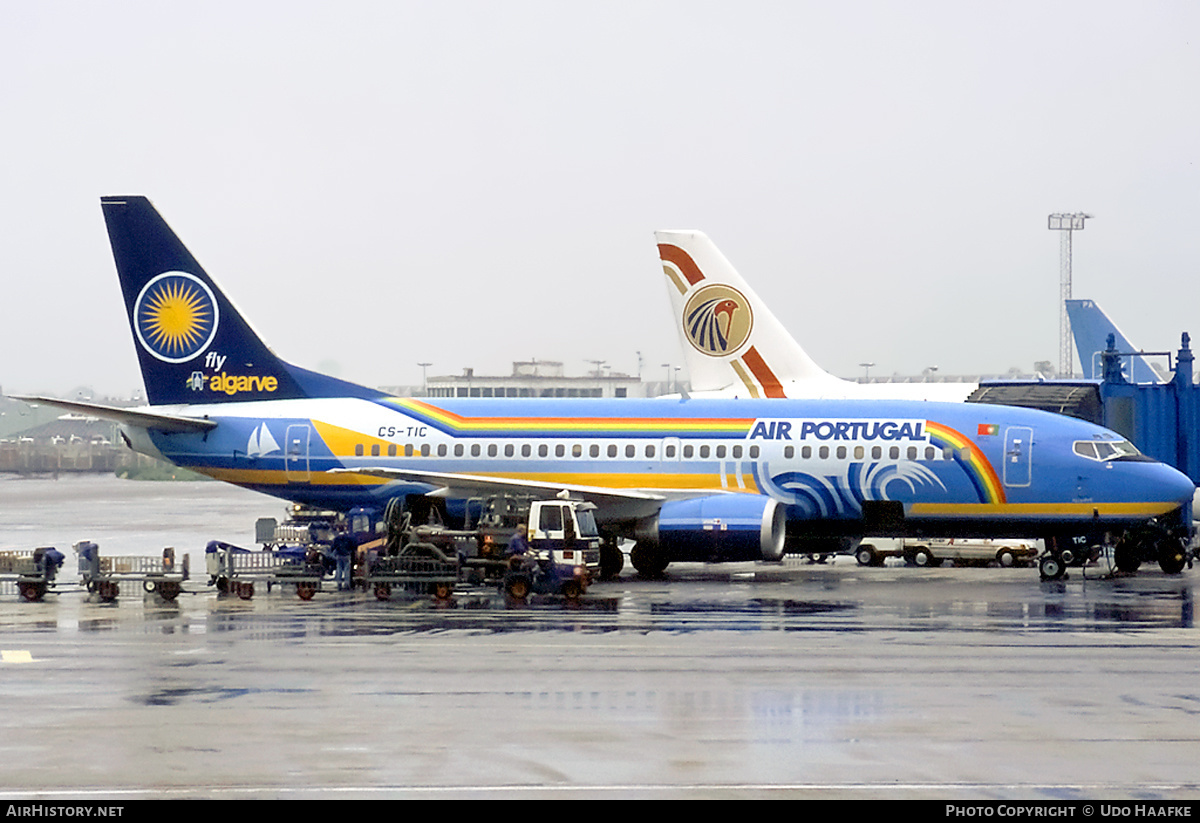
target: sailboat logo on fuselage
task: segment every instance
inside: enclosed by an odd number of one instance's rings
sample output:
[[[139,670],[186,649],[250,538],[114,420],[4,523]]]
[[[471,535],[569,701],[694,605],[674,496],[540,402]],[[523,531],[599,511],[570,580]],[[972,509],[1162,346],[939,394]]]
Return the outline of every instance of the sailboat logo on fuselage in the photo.
[[[181,363],[191,360],[207,348],[216,334],[218,323],[218,308],[212,292],[203,282],[193,275],[178,270],[160,274],[149,281],[139,294],[134,307],[134,326],[137,337],[144,349],[157,359],[170,363]]]

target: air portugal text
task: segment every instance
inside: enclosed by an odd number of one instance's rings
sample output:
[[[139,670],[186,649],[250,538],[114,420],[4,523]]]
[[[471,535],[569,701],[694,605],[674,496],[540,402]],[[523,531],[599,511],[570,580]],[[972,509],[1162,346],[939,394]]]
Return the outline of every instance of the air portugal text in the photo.
[[[759,420],[751,430],[750,439],[784,440],[854,441],[925,441],[924,421],[856,420],[790,421],[771,421]]]

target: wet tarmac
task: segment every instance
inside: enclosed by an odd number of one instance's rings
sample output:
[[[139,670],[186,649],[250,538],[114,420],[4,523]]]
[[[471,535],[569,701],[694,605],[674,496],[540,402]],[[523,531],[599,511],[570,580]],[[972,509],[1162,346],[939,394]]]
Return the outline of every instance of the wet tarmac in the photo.
[[[628,571],[619,581],[599,584],[575,607],[550,598],[514,605],[489,589],[459,589],[450,603],[323,591],[307,603],[279,587],[247,601],[214,593],[199,572],[174,604],[126,585],[116,603],[103,603],[68,583],[39,603],[22,603],[11,590],[0,593],[0,796],[11,799],[498,797],[677,798],[1191,799],[1200,796],[1200,634],[1194,624],[1194,571],[1170,578],[1151,568],[1134,577],[1103,579],[1099,568],[1073,571],[1066,582],[1041,583],[1035,569],[861,567],[842,557],[835,564],[673,566],[663,580],[642,580]],[[224,538],[224,499],[231,507],[229,525],[252,535],[253,517],[278,515],[280,503],[213,484],[166,484],[207,488],[210,531],[193,539]],[[162,493],[119,487],[120,505],[155,523],[171,513],[141,498]],[[0,480],[0,529],[19,495]],[[104,484],[72,489],[75,498],[109,494]]]

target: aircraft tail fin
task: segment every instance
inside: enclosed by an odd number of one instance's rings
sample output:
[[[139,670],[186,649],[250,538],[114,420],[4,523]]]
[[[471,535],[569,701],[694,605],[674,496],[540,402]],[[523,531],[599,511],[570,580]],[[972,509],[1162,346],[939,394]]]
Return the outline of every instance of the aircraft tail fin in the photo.
[[[821,369],[797,343],[706,235],[698,231],[657,231],[656,239],[693,392],[729,391],[745,397],[787,397],[789,384],[803,381],[812,386],[840,387],[846,383]]]
[[[113,196],[100,199],[150,405],[212,403],[253,400],[343,396],[378,397],[379,392],[292,366],[274,355],[178,238],[147,198],[140,196]]]
[[[1108,348],[1107,337],[1113,335],[1117,351],[1127,353],[1138,351],[1094,300],[1072,299],[1065,302],[1074,340],[1084,377],[1088,379],[1103,379],[1103,367],[1100,354]],[[1122,366],[1127,379],[1132,382],[1157,384],[1163,382],[1163,378],[1144,356],[1122,357]]]

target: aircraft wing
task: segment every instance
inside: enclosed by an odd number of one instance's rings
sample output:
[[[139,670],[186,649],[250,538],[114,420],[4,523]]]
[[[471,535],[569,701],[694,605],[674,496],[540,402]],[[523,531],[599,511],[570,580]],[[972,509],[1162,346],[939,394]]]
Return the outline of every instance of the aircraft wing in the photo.
[[[62,409],[69,412],[112,421],[140,428],[170,433],[191,432],[203,432],[215,428],[217,423],[211,420],[164,414],[145,410],[137,410],[84,402],[37,396],[21,396],[13,395],[11,398],[32,404],[39,404]]]
[[[514,479],[505,477],[372,467],[330,469],[330,473],[363,474],[393,480],[420,483],[439,487],[428,496],[458,498],[491,493],[529,494],[554,496],[564,491],[592,502],[625,512],[654,513],[665,500],[678,496],[691,496],[695,492],[688,492],[675,495],[670,492],[652,493],[629,489],[618,489]]]

